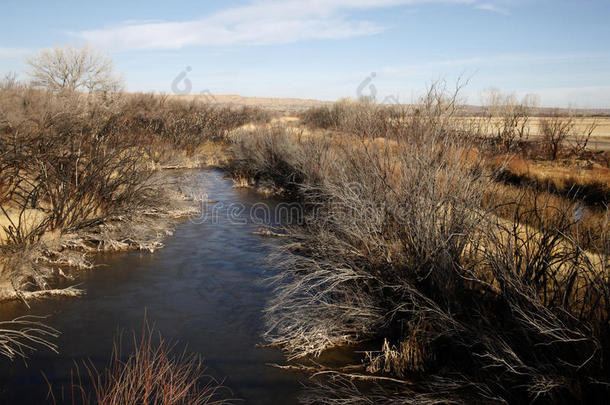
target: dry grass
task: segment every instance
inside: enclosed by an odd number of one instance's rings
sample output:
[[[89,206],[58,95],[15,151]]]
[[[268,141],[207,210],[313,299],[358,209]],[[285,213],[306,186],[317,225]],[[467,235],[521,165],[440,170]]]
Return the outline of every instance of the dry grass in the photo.
[[[595,163],[570,159],[559,161],[546,161],[534,160],[512,155],[500,155],[489,159],[488,167],[497,173],[497,179],[507,184],[532,188],[554,194],[561,197],[581,199],[587,205],[593,208],[604,209],[610,200],[610,169]]]
[[[610,117],[575,117],[575,130],[578,132],[583,132],[594,123],[597,124],[592,134],[593,138],[601,139],[610,138]],[[528,121],[526,131],[530,136],[536,138],[542,136],[539,117],[534,114],[532,119]],[[459,117],[458,120],[463,120],[468,122],[473,121],[480,124],[483,120],[484,122],[488,118],[472,116],[473,117]],[[492,119],[492,122],[494,126],[502,119],[497,117]]]
[[[61,390],[57,399],[51,386],[49,392],[53,403],[72,401],[70,403],[115,405],[134,404],[167,405],[183,405],[225,404],[230,402],[222,399],[222,391],[226,389],[210,376],[204,375],[205,370],[200,356],[183,351],[175,355],[175,344],[168,343],[145,322],[139,339],[134,333],[133,341],[134,349],[127,357],[123,356],[120,336],[116,339],[109,364],[103,371],[99,371],[89,362],[82,362],[83,373],[78,365],[73,371],[71,385],[68,398],[61,398],[65,391]]]

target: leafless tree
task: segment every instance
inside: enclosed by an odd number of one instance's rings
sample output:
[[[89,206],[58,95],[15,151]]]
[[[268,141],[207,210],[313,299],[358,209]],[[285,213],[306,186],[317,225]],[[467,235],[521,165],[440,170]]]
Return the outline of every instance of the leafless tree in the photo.
[[[120,91],[123,86],[122,79],[114,74],[113,59],[87,46],[79,48],[66,46],[42,50],[27,61],[31,69],[28,73],[34,85],[57,91],[67,90],[72,91]]]
[[[573,115],[562,116],[558,113],[554,113],[551,117],[540,119],[540,131],[543,138],[543,143],[550,159],[556,160],[566,140],[572,133],[576,124]]]
[[[571,145],[572,151],[577,157],[585,157],[586,155],[588,145],[591,137],[597,128],[599,124],[597,120],[593,120],[582,129],[582,131],[577,131],[574,135],[571,141]]]
[[[535,95],[527,95],[519,102],[514,94],[502,94],[498,89],[492,89],[487,92],[483,98],[483,105],[486,109],[487,126],[489,134],[508,151],[512,149],[517,143],[526,140],[529,136],[529,125],[532,108],[538,104]]]
[[[5,74],[3,78],[0,81],[0,90],[7,90],[17,88],[22,86],[23,85],[18,79],[18,74],[14,71],[9,71],[9,72]]]

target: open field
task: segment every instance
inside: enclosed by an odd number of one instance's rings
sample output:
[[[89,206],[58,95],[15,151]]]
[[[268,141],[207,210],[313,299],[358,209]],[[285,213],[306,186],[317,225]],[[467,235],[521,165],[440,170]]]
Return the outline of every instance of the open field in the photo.
[[[610,117],[606,116],[596,117],[582,117],[578,116],[574,118],[574,132],[583,133],[593,125],[594,127],[590,140],[590,147],[593,149],[606,151],[610,150]],[[545,118],[542,116],[534,116],[530,118],[526,128],[531,140],[538,140],[542,137],[540,123],[540,119]],[[469,117],[465,118],[461,117],[457,119],[478,124],[486,119],[479,117]],[[495,124],[501,120],[498,117],[492,120]],[[562,112],[567,115],[569,111],[565,110]],[[570,136],[567,141],[574,141]],[[562,111],[558,112],[561,116]]]
[[[229,106],[238,107],[245,106],[262,108],[274,113],[279,113],[286,118],[294,117],[310,108],[332,106],[333,102],[309,99],[289,98],[275,98],[245,97],[237,95],[170,95],[172,99],[189,101],[198,100],[211,103],[220,106]],[[606,110],[576,110],[574,131],[583,132],[593,124],[595,125],[590,141],[591,148],[605,151],[610,150],[610,111]],[[563,109],[536,109],[527,125],[527,130],[532,139],[541,137],[539,119],[546,117],[553,112],[562,115],[568,115],[571,110]],[[469,121],[476,123],[480,123],[486,119],[479,116],[483,113],[480,107],[468,106],[461,108],[466,111],[461,113],[455,119]],[[586,116],[594,113],[595,117]],[[468,116],[474,112],[476,115]],[[500,120],[496,118],[494,122]]]

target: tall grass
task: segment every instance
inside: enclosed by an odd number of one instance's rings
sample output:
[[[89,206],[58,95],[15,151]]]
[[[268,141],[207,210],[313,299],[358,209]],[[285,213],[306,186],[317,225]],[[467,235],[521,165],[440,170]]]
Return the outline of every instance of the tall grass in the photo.
[[[167,405],[186,405],[225,404],[230,402],[223,399],[221,391],[226,389],[213,378],[204,374],[205,370],[200,355],[185,351],[175,354],[175,344],[169,343],[145,321],[140,337],[133,335],[133,351],[127,355],[123,353],[121,336],[116,337],[109,365],[100,372],[91,362],[82,362],[82,370],[77,364],[72,372],[72,385],[66,394],[63,389],[56,394],[50,385],[49,394],[53,403],[92,404],[117,405],[132,404]]]

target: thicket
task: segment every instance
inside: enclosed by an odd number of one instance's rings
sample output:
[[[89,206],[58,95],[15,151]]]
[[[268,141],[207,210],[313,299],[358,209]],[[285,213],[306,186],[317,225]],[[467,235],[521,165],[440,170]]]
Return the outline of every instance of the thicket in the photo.
[[[508,203],[487,198],[500,187],[480,156],[473,152],[481,143],[458,122],[456,95],[434,86],[415,109],[406,109],[397,121],[380,118],[380,106],[354,108],[346,115],[343,135],[298,135],[279,126],[235,140],[233,174],[260,182],[271,181],[303,203],[306,225],[289,228],[290,238],[273,258],[279,273],[272,279],[276,291],[266,310],[266,341],[283,349],[290,360],[300,362],[300,369],[332,378],[320,381],[304,398],[305,403],[417,403],[528,402],[555,403],[603,401],[609,399],[608,354],[610,347],[610,305],[608,216],[584,249],[579,242],[579,224],[585,214],[578,200],[557,200],[530,188]],[[377,347],[364,353],[358,363],[341,367],[322,363],[316,358],[335,346]]]

